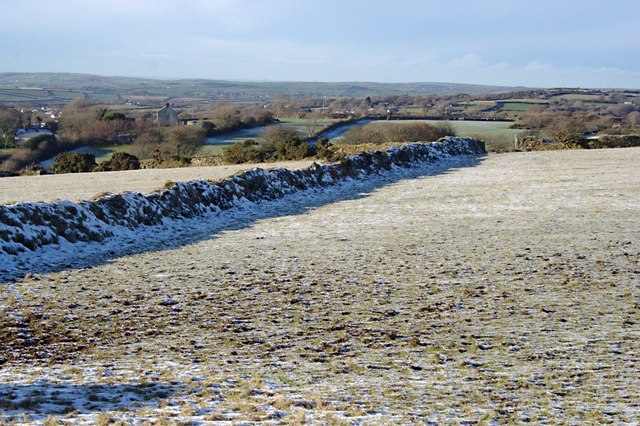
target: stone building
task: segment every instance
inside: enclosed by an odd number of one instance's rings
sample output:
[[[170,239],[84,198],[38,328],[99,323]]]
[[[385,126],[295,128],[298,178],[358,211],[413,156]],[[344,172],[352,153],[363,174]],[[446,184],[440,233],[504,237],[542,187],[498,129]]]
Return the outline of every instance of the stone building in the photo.
[[[178,112],[177,112],[171,108],[168,102],[164,107],[157,112],[157,119],[158,125],[163,126],[172,126],[178,124],[179,121],[178,116]]]

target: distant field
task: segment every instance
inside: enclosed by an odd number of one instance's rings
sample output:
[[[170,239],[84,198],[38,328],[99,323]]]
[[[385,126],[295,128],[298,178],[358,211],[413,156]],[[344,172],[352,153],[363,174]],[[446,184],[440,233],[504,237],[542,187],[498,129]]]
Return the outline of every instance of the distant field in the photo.
[[[452,120],[448,121],[452,126],[457,136],[476,137],[483,140],[502,139],[506,138],[512,140],[514,136],[518,134],[522,130],[511,129],[512,122],[482,121],[460,120]],[[425,122],[434,125],[443,124],[442,120],[404,120],[398,122],[406,123],[415,121]],[[337,139],[335,142],[340,143]]]
[[[527,111],[533,107],[542,103],[526,102],[514,102],[500,101],[498,103],[499,109],[503,111],[516,112],[522,112]]]
[[[340,120],[331,119],[327,118],[321,118],[313,120],[310,119],[300,118],[287,117],[281,120],[282,124],[288,127],[293,127],[301,137],[309,136],[309,131],[315,132],[326,126]]]
[[[505,137],[513,139],[513,137],[522,130],[511,129],[512,122],[495,122],[467,121],[457,120],[450,122],[458,136],[476,136],[482,138],[494,138]]]
[[[489,86],[466,84],[434,83],[405,83],[337,82],[333,83],[321,82],[240,82],[234,81],[185,79],[177,80],[165,80],[119,77],[106,77],[82,74],[48,73],[0,73],[0,90],[16,91],[21,87],[36,87],[51,90],[51,94],[41,93],[34,98],[32,94],[23,91],[5,98],[0,97],[0,101],[39,100],[51,99],[65,101],[75,98],[71,93],[86,93],[90,99],[100,99],[101,95],[110,99],[117,94],[132,96],[160,96],[176,98],[199,98],[208,100],[223,98],[234,102],[249,101],[263,101],[282,93],[292,96],[307,97],[338,96],[357,97],[380,95],[410,95],[466,93],[471,94],[491,93],[513,89],[507,86]]]
[[[588,101],[599,101],[601,97],[601,95],[591,94],[566,94],[562,95],[552,97],[556,99],[577,100]]]
[[[83,95],[79,92],[65,91],[59,90],[51,90],[50,92],[53,97],[63,99],[73,100],[82,96]]]

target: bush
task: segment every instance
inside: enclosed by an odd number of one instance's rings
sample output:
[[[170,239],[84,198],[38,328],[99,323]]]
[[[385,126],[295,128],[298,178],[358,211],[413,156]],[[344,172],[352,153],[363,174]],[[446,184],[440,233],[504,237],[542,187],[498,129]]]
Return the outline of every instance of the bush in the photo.
[[[59,153],[77,148],[75,144],[69,142],[63,139],[53,141],[51,140],[46,140],[39,143],[36,149],[32,150],[26,149],[18,149],[5,158],[0,165],[0,171],[18,171],[31,164],[46,160],[54,156]]]
[[[145,168],[175,168],[186,167],[191,164],[191,158],[175,155],[165,152],[159,150],[155,150],[149,159],[143,161],[141,165]]]
[[[210,121],[203,121],[201,125],[205,137],[211,137],[215,135],[216,133],[216,126]]]
[[[101,116],[101,120],[105,121],[122,120],[126,120],[127,118],[125,114],[121,113],[122,112],[108,111],[110,112],[106,112]]]
[[[333,146],[327,138],[322,138],[317,141],[316,146],[316,158],[332,162],[341,160],[344,156],[340,154],[332,149]]]
[[[159,150],[159,148],[164,141],[165,137],[165,129],[160,127],[155,127],[142,132],[134,141],[130,148],[130,152],[142,160],[150,158],[154,151]]]
[[[543,151],[556,150],[569,149],[566,145],[558,143],[551,142],[543,139],[536,135],[526,135],[518,139],[515,147],[517,151]]]
[[[263,158],[267,160],[299,160],[314,155],[315,151],[307,142],[300,139],[295,130],[289,127],[279,126],[271,126],[264,130],[260,136],[260,141],[261,145],[260,149],[263,153]]]
[[[5,137],[0,136],[0,148],[15,148],[16,146],[15,141],[15,137],[10,135],[9,135]]]
[[[316,150],[312,147],[304,140],[300,139],[294,129],[282,126],[270,126],[259,136],[259,143],[252,139],[245,140],[244,142],[237,143],[225,148],[222,155],[223,162],[229,164],[236,164],[252,162],[299,160],[315,155]]]
[[[161,150],[171,155],[181,157],[191,157],[204,143],[205,132],[202,128],[195,126],[173,126],[166,132],[164,142],[161,148]]]
[[[31,138],[24,142],[21,147],[32,151],[37,150],[42,142],[50,142],[52,143],[56,141],[55,136],[47,134],[42,134]]]
[[[139,159],[135,156],[124,152],[117,152],[113,154],[110,160],[102,162],[97,168],[96,171],[114,171],[131,170],[135,170],[140,169],[140,163]]]
[[[64,173],[71,173],[90,172],[96,167],[95,156],[87,153],[81,153],[70,151],[72,152],[63,152],[55,157],[53,168],[55,173],[59,174]]]
[[[258,162],[262,161],[262,152],[257,149],[259,145],[254,139],[248,139],[243,142],[234,143],[234,144],[223,149],[222,158],[223,162],[227,164],[239,164],[251,162]]]
[[[436,125],[420,122],[401,123],[393,122],[375,122],[360,126],[355,126],[345,133],[343,137],[343,142],[350,144],[380,144],[392,142],[426,142],[435,141],[445,136],[455,136],[452,126],[447,122],[440,123]]]

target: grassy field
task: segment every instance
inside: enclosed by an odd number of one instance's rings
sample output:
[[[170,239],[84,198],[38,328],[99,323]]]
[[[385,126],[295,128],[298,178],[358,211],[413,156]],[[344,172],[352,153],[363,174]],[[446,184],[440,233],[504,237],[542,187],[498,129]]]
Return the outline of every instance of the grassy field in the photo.
[[[315,424],[332,425],[399,424],[636,424],[640,423],[639,307],[640,210],[640,149],[535,152],[492,155],[387,178],[380,176],[282,200],[249,205],[238,211],[209,216],[149,234],[147,241],[138,234],[123,242],[120,255],[79,268],[76,256],[91,253],[91,246],[66,246],[72,260],[61,270],[46,273],[35,269],[18,283],[0,286],[0,315],[3,319],[0,379],[0,422],[107,424],[111,422],[173,424]],[[134,244],[145,245],[143,252],[135,252]]]
[[[479,136],[481,139],[486,138],[488,139],[504,137],[513,139],[513,137],[521,130],[511,129],[510,126],[514,123],[510,122],[492,122],[455,120],[449,122],[453,127],[457,136]],[[432,122],[432,124],[437,124],[437,122]]]
[[[128,191],[149,193],[162,189],[166,182],[184,182],[196,180],[209,180],[216,181],[257,166],[254,164],[194,167],[187,167],[171,169],[146,169],[117,172],[101,172],[77,174],[40,175],[36,176],[10,177],[0,179],[0,204],[13,204],[19,202],[49,202],[57,200],[90,200],[101,194],[110,193],[122,193]],[[259,166],[265,168],[282,167],[297,169],[311,166],[312,160],[290,162],[264,163]]]
[[[116,152],[129,152],[130,148],[130,145],[107,145],[98,147],[94,146],[88,146],[78,149],[78,152],[88,153],[94,155],[96,158],[96,162],[99,163],[103,161],[108,161],[112,156]]]
[[[264,129],[263,126],[259,128],[245,129],[232,132],[228,134],[209,138],[207,144],[198,150],[198,155],[221,154],[224,148],[238,142],[242,142],[247,139],[258,138]],[[281,125],[292,128],[297,132],[300,137],[306,137],[310,131],[316,131],[338,120],[330,119],[319,119],[311,121],[306,119],[289,117],[281,118]]]
[[[489,150],[497,152],[509,151],[513,150],[513,145],[514,137],[522,131],[518,129],[511,129],[512,122],[458,120],[449,121],[457,136],[472,137],[485,141]],[[443,121],[435,120],[416,120],[434,125],[441,124]],[[334,144],[341,144],[341,139],[331,139]],[[404,120],[400,122],[411,122],[412,120]]]
[[[500,110],[505,111],[518,113],[516,112],[525,112],[529,110],[537,105],[541,105],[540,103],[526,102],[499,101],[498,105]]]

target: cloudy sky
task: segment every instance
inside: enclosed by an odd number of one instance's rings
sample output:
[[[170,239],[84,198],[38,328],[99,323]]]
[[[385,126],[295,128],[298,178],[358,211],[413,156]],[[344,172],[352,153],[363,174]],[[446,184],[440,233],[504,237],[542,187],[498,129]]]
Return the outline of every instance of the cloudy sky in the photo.
[[[640,88],[640,0],[630,0],[251,0],[0,0],[0,72],[76,72],[112,76],[287,81],[445,82],[545,87],[566,86],[576,87]]]

